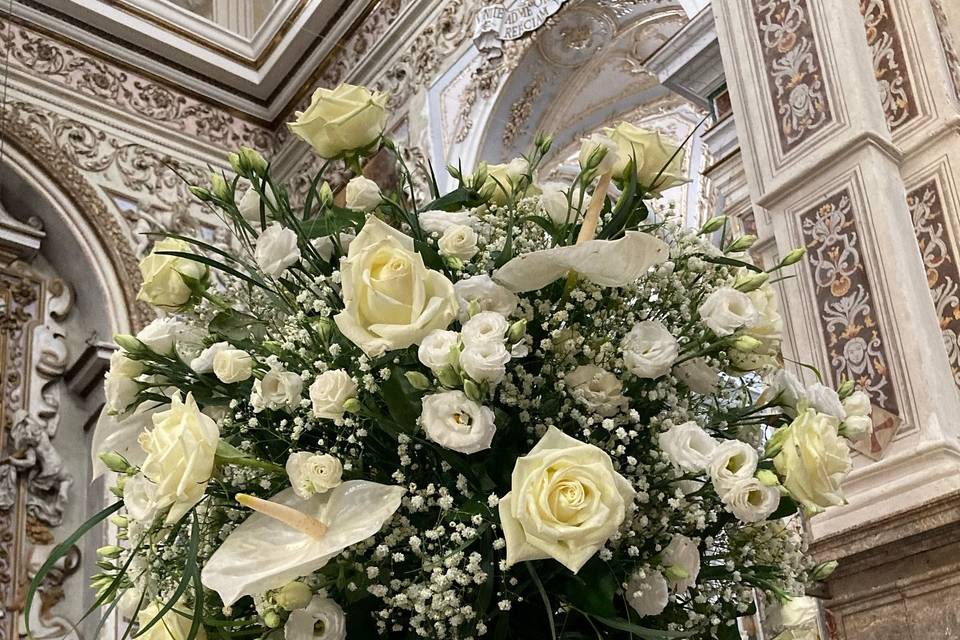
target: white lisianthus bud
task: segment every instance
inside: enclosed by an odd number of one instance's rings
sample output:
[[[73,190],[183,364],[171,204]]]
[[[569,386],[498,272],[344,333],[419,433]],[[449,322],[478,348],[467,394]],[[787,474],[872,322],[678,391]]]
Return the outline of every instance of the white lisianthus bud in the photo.
[[[345,403],[356,396],[357,384],[346,371],[338,369],[324,372],[317,377],[309,389],[309,393],[312,404],[314,415],[321,418],[331,419],[339,423],[345,411]]]
[[[108,372],[105,376],[104,389],[106,400],[105,404],[108,413],[113,414],[123,413],[135,400],[139,389],[139,384],[134,380],[128,377]]]
[[[164,318],[157,318],[145,327],[136,335],[137,339],[155,353],[166,355],[172,354],[178,338],[186,329],[184,323],[169,317]]]
[[[705,431],[696,422],[690,421],[672,427],[659,435],[658,439],[660,448],[675,467],[679,468],[685,472],[696,473],[704,470],[710,462],[718,445],[717,441]]]
[[[263,378],[254,382],[250,400],[256,414],[264,409],[293,409],[299,404],[303,383],[302,379],[298,374],[280,369],[271,369]]]
[[[221,200],[227,200],[229,193],[229,187],[224,177],[221,173],[213,172],[209,174],[210,189],[208,190],[214,195]]]
[[[590,410],[604,417],[612,417],[622,410],[628,408],[628,399],[622,395],[622,382],[613,374],[594,365],[583,365],[567,374],[564,378],[574,399]]]
[[[558,225],[565,225],[575,221],[577,215],[575,210],[570,206],[565,192],[566,188],[562,183],[552,182],[548,182],[541,185],[541,193],[539,199],[539,206],[546,216],[548,218]]]
[[[237,349],[229,348],[218,351],[215,355],[213,361],[213,372],[218,379],[225,383],[230,384],[244,381],[251,377],[254,363],[253,358],[245,351]]]
[[[519,304],[519,299],[517,295],[493,281],[489,275],[483,274],[470,277],[459,281],[454,284],[454,289],[459,305],[459,319],[463,324],[476,313],[471,314],[469,310],[471,302],[476,305],[477,311],[491,311],[496,312],[505,317],[510,316],[517,308]]]
[[[293,581],[284,586],[276,592],[273,598],[274,602],[280,607],[288,611],[292,611],[304,608],[308,606],[312,598],[313,594],[312,590],[303,582],[297,581]]]
[[[721,498],[731,513],[744,523],[753,523],[765,520],[778,509],[780,498],[780,493],[775,487],[767,486],[756,478],[749,478],[733,483]]]
[[[295,452],[288,457],[285,468],[293,489],[297,496],[303,499],[307,499],[318,493],[324,493],[341,484],[343,468],[340,460],[329,454],[318,454],[307,452]]]
[[[228,154],[228,160],[235,172],[239,174],[252,173],[260,175],[266,171],[268,164],[265,158],[256,150],[247,146],[241,146],[237,152]]]
[[[618,146],[611,138],[604,134],[594,133],[582,141],[578,156],[580,167],[585,171],[593,171],[598,176],[612,171],[618,160]]]
[[[284,227],[277,223],[273,223],[263,232],[257,240],[254,259],[265,275],[276,277],[299,260],[301,255],[296,234],[293,230]]]
[[[523,178],[528,172],[530,168],[529,163],[525,158],[514,158],[507,163],[499,164],[487,164],[486,169],[487,177],[481,191],[489,193],[491,201],[498,205],[506,204],[512,196],[518,196],[523,195],[516,192]]]
[[[722,215],[720,216],[714,216],[705,222],[699,231],[699,235],[707,235],[715,232],[721,229],[726,223],[727,217]]]
[[[256,189],[250,186],[237,203],[237,207],[242,217],[251,224],[256,224],[260,222],[261,198]],[[264,213],[266,218],[269,219],[272,209],[277,207],[277,198],[269,184],[264,183],[264,189],[267,200],[269,204],[264,204]]]
[[[804,394],[797,404],[798,413],[809,407],[814,409],[820,413],[826,414],[841,420],[846,416],[846,412],[837,392],[833,389],[819,382],[816,382],[806,387]]]
[[[287,640],[347,640],[346,617],[341,607],[331,599],[323,596],[315,596],[305,608],[292,611],[284,627],[283,638]]]
[[[509,324],[504,316],[494,311],[483,311],[471,317],[462,327],[461,337],[465,346],[469,346],[480,343],[487,342],[503,343],[506,334],[509,329]]]
[[[429,234],[442,235],[452,228],[460,226],[466,226],[474,228],[479,224],[479,219],[467,211],[451,212],[428,210],[420,213],[418,219],[421,229]]]
[[[144,363],[130,358],[127,353],[121,350],[118,350],[111,353],[109,373],[113,375],[130,378],[134,378],[144,372]]]
[[[756,241],[757,237],[754,235],[747,234],[735,238],[725,250],[728,253],[738,253],[750,248]]]
[[[806,252],[806,248],[801,247],[790,251],[783,259],[777,267],[780,268],[793,265],[800,261],[804,256]]]
[[[488,382],[495,385],[500,382],[506,374],[506,364],[510,361],[511,357],[505,346],[502,342],[490,341],[475,341],[465,347],[460,356],[460,364],[464,372],[477,382]]]
[[[431,388],[430,380],[425,375],[418,371],[409,371],[404,374],[404,376],[413,388],[421,391],[426,390]]]
[[[651,569],[647,569],[642,573],[635,573],[627,583],[625,590],[626,600],[635,611],[642,617],[659,615],[666,607],[669,601],[668,584],[662,573]]]
[[[856,416],[868,417],[871,414],[872,408],[870,397],[865,391],[859,389],[846,396],[842,403],[843,408],[847,419]]]
[[[456,363],[456,354],[450,354],[459,345],[460,337],[458,332],[439,329],[433,331],[424,338],[418,348],[418,358],[422,364],[435,371],[452,364]]]
[[[288,124],[290,131],[311,145],[320,157],[328,159],[359,151],[371,145],[382,135],[387,119],[386,106],[388,95],[381,92],[372,92],[364,87],[343,83],[334,89],[318,88],[312,96],[310,106],[303,112],[296,112],[297,120]]]
[[[496,430],[493,411],[468,398],[462,391],[452,390],[425,396],[422,401],[422,412],[420,418],[420,423],[429,439],[449,449],[467,454],[475,453],[489,448]]]
[[[228,342],[217,342],[202,350],[199,355],[191,360],[189,364],[191,369],[197,373],[208,373],[213,371],[213,364],[216,356],[219,352],[233,348]]]
[[[723,498],[733,485],[741,481],[754,477],[759,459],[756,449],[747,443],[737,440],[726,440],[717,447],[708,466],[712,481],[718,495]]]
[[[721,337],[730,335],[742,326],[752,324],[756,320],[757,312],[749,296],[746,294],[729,287],[723,287],[712,292],[704,301],[699,308],[699,314],[705,325]]]
[[[683,592],[695,584],[698,577],[701,565],[701,560],[697,544],[689,537],[677,534],[673,536],[669,544],[661,553],[661,562],[668,570],[666,574],[671,586],[678,592]]]
[[[353,178],[349,180],[345,188],[345,204],[347,208],[365,212],[371,211],[377,207],[381,202],[382,198],[379,187],[375,182],[361,175]]]
[[[624,364],[628,371],[641,378],[658,378],[669,373],[679,354],[678,342],[661,322],[654,320],[637,323],[625,337],[621,343],[621,348],[623,352]]]
[[[470,227],[465,225],[457,225],[446,230],[438,241],[439,253],[444,256],[460,260],[469,260],[480,251],[477,245],[478,239],[477,233]]]

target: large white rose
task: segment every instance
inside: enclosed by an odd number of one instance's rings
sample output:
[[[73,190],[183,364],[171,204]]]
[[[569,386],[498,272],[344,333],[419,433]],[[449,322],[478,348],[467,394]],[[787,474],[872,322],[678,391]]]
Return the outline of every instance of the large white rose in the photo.
[[[629,482],[615,470],[608,454],[595,446],[581,442],[563,433],[554,427],[550,428],[528,455],[518,458],[511,477],[511,490],[499,501],[499,513],[506,544],[506,566],[524,561],[553,558],[575,573],[617,532],[631,506],[635,493]]]
[[[750,477],[739,481],[729,486],[722,499],[730,511],[741,521],[747,523],[753,523],[765,520],[778,509],[780,498],[780,492],[774,487],[766,486],[754,477]]]
[[[368,216],[366,223],[356,239],[351,243],[348,256],[341,260],[342,291],[345,309],[333,318],[341,332],[372,358],[389,350],[402,349],[418,343],[433,330],[446,328],[456,315],[457,303],[452,283],[440,273],[426,268],[420,255],[413,250],[413,240],[373,216]]]
[[[496,204],[502,205],[508,202],[512,196],[523,195],[515,192],[520,180],[529,170],[529,164],[525,158],[514,158],[507,163],[487,165],[487,178],[481,189],[482,191],[492,193],[491,201]]]
[[[519,299],[517,295],[492,280],[489,275],[483,274],[470,277],[455,283],[454,288],[459,306],[458,317],[463,324],[469,319],[469,306],[472,301],[482,311],[492,311],[508,318],[517,308],[519,304]]]
[[[478,240],[478,235],[471,227],[464,225],[457,225],[446,230],[442,235],[438,242],[439,253],[444,256],[466,261],[470,259],[478,253],[479,249],[477,244]]]
[[[218,379],[225,383],[230,384],[244,381],[251,377],[254,361],[248,352],[239,349],[229,348],[217,351],[213,359],[213,372]]]
[[[243,218],[252,224],[259,224],[260,220],[261,198],[257,190],[251,186],[245,192],[241,198],[237,203],[238,210]],[[266,217],[269,218],[271,211],[270,205],[277,207],[277,199],[270,185],[265,183],[263,188],[265,192],[266,198],[271,205],[264,204],[264,212]]]
[[[688,473],[696,473],[704,470],[712,459],[714,453],[718,445],[717,441],[705,431],[696,422],[690,421],[681,424],[675,425],[659,435],[658,441],[660,447],[674,466]]]
[[[128,377],[111,372],[108,372],[105,376],[104,389],[106,399],[105,403],[107,411],[112,414],[119,414],[124,412],[134,401],[139,390],[139,384],[134,380]]]
[[[635,573],[627,583],[625,590],[626,600],[635,611],[642,617],[659,615],[667,606],[669,598],[667,582],[661,572],[647,568],[644,572]]]
[[[595,365],[583,365],[566,375],[564,379],[570,390],[571,395],[581,404],[590,410],[604,417],[611,417],[628,406],[628,399],[622,395],[622,382],[613,374]]]
[[[182,257],[169,255],[161,255],[157,252],[168,251],[193,254],[191,245],[180,239],[166,238],[155,243],[152,252],[140,261],[139,266],[143,281],[137,299],[166,310],[179,310],[189,302],[194,292],[190,284],[203,283],[207,275],[207,267],[202,263]]]
[[[566,191],[570,188],[562,183],[554,182],[547,182],[540,186],[541,193],[539,199],[539,206],[549,219],[559,226],[574,222],[577,217],[577,211],[568,202]]]
[[[502,343],[509,328],[509,325],[504,316],[494,311],[484,311],[477,314],[464,323],[461,330],[462,341],[467,346],[488,342]]]
[[[614,177],[622,178],[628,162],[632,159],[636,162],[635,168],[638,184],[649,192],[655,194],[688,181],[683,172],[684,150],[672,143],[655,131],[643,129],[626,122],[621,122],[614,127],[603,130],[617,146],[616,160],[612,169]]]
[[[255,256],[256,263],[266,275],[274,277],[278,276],[301,258],[297,235],[294,231],[283,226],[278,223],[273,223],[264,231],[256,241]]]
[[[251,395],[251,404],[256,413],[265,409],[295,409],[299,403],[304,381],[298,374],[280,369],[275,368],[266,373],[263,378],[255,381]]]
[[[345,204],[347,208],[366,212],[371,211],[377,207],[381,202],[382,198],[379,187],[375,182],[361,175],[353,178],[349,180],[345,188]]]
[[[475,381],[496,384],[500,382],[506,374],[506,365],[512,357],[502,342],[488,341],[479,341],[466,345],[460,356],[460,364],[464,371]]]
[[[305,609],[296,610],[291,613],[284,627],[284,640],[346,640],[347,634],[345,613],[337,603],[328,597],[316,596]]]
[[[418,348],[418,358],[420,362],[432,370],[437,370],[456,363],[451,359],[451,350],[460,343],[460,335],[454,331],[438,329],[433,331],[424,338]]]
[[[344,406],[346,401],[356,396],[357,384],[346,371],[340,369],[327,371],[319,375],[311,385],[309,391],[314,416],[333,420],[339,423],[345,411]]]
[[[213,470],[215,454],[219,440],[219,431],[217,423],[202,413],[190,393],[183,401],[177,392],[172,398],[170,409],[153,415],[153,429],[142,434],[139,438],[140,445],[147,455],[140,469],[146,478],[157,485],[155,496],[159,510],[170,507],[165,523],[171,524],[177,521],[203,497],[207,483]]]
[[[665,326],[660,321],[652,320],[637,323],[624,338],[621,343],[623,354],[624,364],[628,371],[641,378],[657,378],[669,373],[679,354],[678,342]]]
[[[851,440],[861,439],[871,434],[873,430],[873,425],[871,415],[872,408],[870,396],[862,390],[857,390],[843,400],[842,404],[845,414],[841,431],[844,436]]]
[[[830,506],[844,503],[841,485],[852,467],[848,446],[838,434],[839,420],[835,417],[819,413],[812,409],[806,409],[782,432],[774,437],[783,445],[773,462],[782,479],[782,483],[792,497],[800,503],[810,512],[818,512]]]
[[[722,287],[710,293],[699,308],[699,314],[705,325],[721,337],[731,335],[739,328],[754,323],[758,314],[749,296],[744,293],[729,287]]]
[[[428,210],[420,213],[418,219],[421,229],[429,234],[442,235],[450,229],[459,226],[466,226],[474,228],[479,224],[479,220],[468,211],[452,212],[448,212],[437,210]]]
[[[192,620],[180,612],[193,610],[186,602],[181,602],[176,606],[168,610],[161,619],[144,633],[139,633],[136,637],[145,640],[186,640],[190,635]],[[146,627],[162,610],[162,604],[158,602],[152,602],[141,609],[137,614],[137,620],[141,629]],[[202,624],[194,640],[207,640],[207,635]]]
[[[379,138],[384,129],[387,117],[386,110],[387,94],[379,92],[370,92],[367,88],[346,84],[342,84],[334,89],[317,88],[306,111],[296,113],[296,121],[288,124],[289,130],[311,145],[319,156],[326,158],[334,158],[345,152],[353,152],[369,146]]]
[[[472,454],[489,448],[496,430],[493,411],[469,399],[462,391],[452,390],[425,396],[422,401],[422,409],[420,423],[429,439],[447,448],[466,454]]]
[[[290,454],[285,465],[286,472],[296,495],[305,500],[317,493],[323,493],[341,484],[343,468],[339,459],[329,454],[319,454],[308,452],[297,452]]]
[[[756,472],[759,459],[758,453],[754,447],[744,442],[737,440],[726,440],[716,448],[708,466],[710,475],[718,495],[722,497],[737,483],[752,478]]]
[[[670,543],[661,553],[661,563],[668,569],[667,578],[673,588],[678,592],[685,591],[696,583],[701,565],[701,560],[697,544],[689,537],[677,534],[672,537]]]

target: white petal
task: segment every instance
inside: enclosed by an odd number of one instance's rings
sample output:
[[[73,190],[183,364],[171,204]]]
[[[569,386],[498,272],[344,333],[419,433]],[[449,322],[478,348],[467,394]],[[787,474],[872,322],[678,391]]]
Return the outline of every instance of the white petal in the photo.
[[[638,279],[652,266],[661,263],[668,257],[669,248],[663,241],[649,234],[632,231],[619,240],[592,240],[576,245],[560,247],[527,253],[514,258],[494,273],[493,278],[501,284],[514,292],[523,292],[541,289],[571,271],[575,271],[581,276],[601,286],[617,287],[626,285]]]
[[[134,411],[119,415],[110,415],[105,407],[101,412],[92,437],[91,449],[93,470],[92,480],[95,480],[108,470],[99,457],[100,453],[115,452],[121,455],[135,466],[140,466],[147,456],[138,443],[138,437],[147,428],[152,426],[152,416],[159,410],[166,409],[164,405],[157,404],[151,408],[144,408],[155,403],[143,403]]]

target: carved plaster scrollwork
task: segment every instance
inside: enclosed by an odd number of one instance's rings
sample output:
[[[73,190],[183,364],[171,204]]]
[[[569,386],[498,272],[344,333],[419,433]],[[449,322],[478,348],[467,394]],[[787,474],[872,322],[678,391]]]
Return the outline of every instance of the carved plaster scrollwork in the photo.
[[[954,40],[949,27],[945,10],[944,10],[941,0],[930,0],[936,21],[937,28],[951,78],[955,96],[960,101],[960,48]]]

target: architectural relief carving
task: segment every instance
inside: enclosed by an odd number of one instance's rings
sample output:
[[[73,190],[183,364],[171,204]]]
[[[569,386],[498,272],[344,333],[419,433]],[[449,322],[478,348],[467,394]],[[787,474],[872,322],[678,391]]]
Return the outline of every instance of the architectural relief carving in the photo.
[[[863,17],[868,43],[872,51],[875,74],[887,123],[891,131],[895,131],[919,113],[911,80],[909,76],[897,18],[894,14],[894,3],[890,0],[860,0],[860,11]]]
[[[951,34],[947,20],[946,14],[940,0],[930,0],[936,21],[940,39],[952,81],[954,93],[959,101],[960,99],[960,49]]]
[[[545,79],[543,75],[538,75],[530,81],[519,98],[511,105],[509,119],[503,131],[502,139],[505,146],[509,146],[518,135],[523,132],[526,123],[529,119],[535,102],[542,92]]]
[[[769,87],[771,103],[777,120],[777,133],[781,154],[785,155],[796,148],[833,119],[830,102],[824,82],[821,59],[811,23],[808,0],[751,0],[752,7]]]
[[[800,215],[800,228],[808,254],[807,264],[814,287],[816,302],[815,314],[828,352],[831,378],[836,386],[845,380],[851,380],[870,394],[873,405],[874,432],[870,440],[857,445],[858,450],[874,458],[880,458],[895,435],[900,423],[899,408],[885,341],[879,325],[874,295],[863,260],[861,238],[849,190],[843,189],[825,199],[817,206]]]
[[[927,280],[938,316],[945,346],[955,382],[960,385],[960,309],[960,272],[956,258],[955,244],[949,230],[940,182],[937,177],[932,177],[909,192],[907,198],[918,243],[926,270]]]

